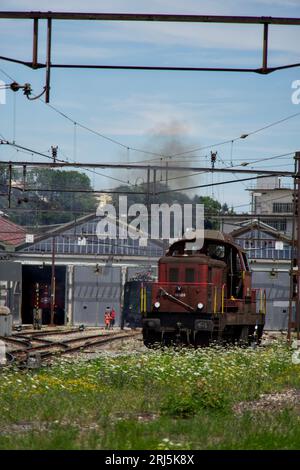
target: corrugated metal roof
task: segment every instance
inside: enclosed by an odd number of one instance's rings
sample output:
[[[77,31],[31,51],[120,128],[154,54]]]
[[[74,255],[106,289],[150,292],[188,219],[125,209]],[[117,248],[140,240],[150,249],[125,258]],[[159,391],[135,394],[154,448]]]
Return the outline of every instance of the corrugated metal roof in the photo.
[[[0,216],[0,242],[4,243],[4,244],[16,246],[25,241],[26,230],[22,227],[12,222],[6,218]]]

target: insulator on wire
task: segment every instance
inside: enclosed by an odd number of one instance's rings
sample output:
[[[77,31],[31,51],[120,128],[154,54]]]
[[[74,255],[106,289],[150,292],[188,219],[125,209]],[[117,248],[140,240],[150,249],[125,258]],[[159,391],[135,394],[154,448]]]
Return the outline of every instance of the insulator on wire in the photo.
[[[212,168],[214,168],[215,163],[217,159],[217,152],[212,152],[211,150],[211,160]]]
[[[21,85],[16,82],[12,82],[9,86],[12,91],[16,92],[20,90],[21,89],[23,89],[23,94],[28,97],[31,95],[32,91],[31,85],[30,83],[26,83],[23,85]]]
[[[29,83],[25,83],[23,87],[23,92],[25,96],[29,97],[31,95],[32,91],[31,85]]]
[[[21,88],[21,84],[20,86],[17,82],[12,82],[10,85],[10,89],[15,92],[19,90]]]
[[[52,155],[54,162],[56,162],[57,154],[58,146],[51,146],[52,154]]]

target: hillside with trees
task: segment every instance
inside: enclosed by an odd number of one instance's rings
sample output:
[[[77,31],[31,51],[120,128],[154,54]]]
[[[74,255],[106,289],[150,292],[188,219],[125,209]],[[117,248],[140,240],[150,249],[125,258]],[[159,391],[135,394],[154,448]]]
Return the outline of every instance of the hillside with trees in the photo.
[[[48,169],[34,169],[26,174],[25,192],[22,175],[14,170],[12,174],[12,185],[10,201],[10,209],[8,208],[9,180],[8,169],[0,166],[0,188],[1,192],[0,205],[0,210],[8,214],[12,221],[21,225],[35,226],[65,223],[86,214],[96,212],[97,198],[93,190],[90,179],[86,174],[76,171],[68,171]],[[159,204],[166,203],[171,205],[176,203],[180,205],[187,204],[204,204],[205,210],[205,228],[218,229],[219,221],[210,216],[233,213],[226,204],[222,204],[211,197],[198,195],[191,197],[179,191],[174,191],[165,184],[160,182],[154,186],[151,182],[149,189],[146,183],[130,186],[122,185],[115,188],[116,194],[112,194],[112,203],[118,211],[119,196],[118,192],[127,192],[127,198],[128,206],[136,203],[145,204]]]

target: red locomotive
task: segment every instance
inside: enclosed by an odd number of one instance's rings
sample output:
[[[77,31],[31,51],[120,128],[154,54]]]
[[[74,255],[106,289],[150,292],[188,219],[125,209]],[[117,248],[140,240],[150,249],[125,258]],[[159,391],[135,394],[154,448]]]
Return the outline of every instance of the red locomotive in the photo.
[[[228,236],[216,231],[206,230],[204,243],[201,249],[186,239],[182,239],[172,244],[165,255],[158,261],[158,281],[152,284],[152,294],[151,308],[144,312],[142,321],[144,344],[149,347],[157,342],[167,344],[176,341],[197,346],[206,345],[212,340],[222,340],[231,342],[240,341],[247,342],[255,339],[259,341],[263,331],[266,309],[266,301],[264,291],[251,288],[251,274],[245,252]]]

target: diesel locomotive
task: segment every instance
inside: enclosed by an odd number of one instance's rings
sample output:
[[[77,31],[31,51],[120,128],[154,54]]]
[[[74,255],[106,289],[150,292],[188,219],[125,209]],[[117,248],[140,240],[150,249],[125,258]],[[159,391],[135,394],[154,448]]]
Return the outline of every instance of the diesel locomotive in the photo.
[[[251,283],[251,274],[246,254],[229,236],[217,231],[205,230],[205,236],[203,246],[199,249],[195,240],[182,239],[172,244],[164,256],[159,259],[158,266],[158,281],[151,283],[151,290],[147,284],[147,299],[143,299],[141,318],[144,344],[150,348],[156,343],[171,344],[175,342],[197,346],[207,345],[213,340],[231,342],[244,342],[259,341],[263,332],[266,310],[266,299],[264,290],[253,289]]]

